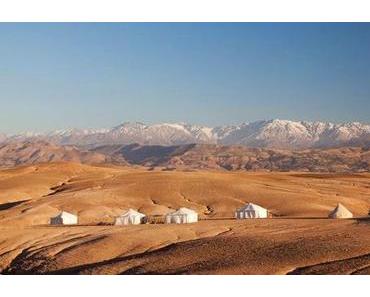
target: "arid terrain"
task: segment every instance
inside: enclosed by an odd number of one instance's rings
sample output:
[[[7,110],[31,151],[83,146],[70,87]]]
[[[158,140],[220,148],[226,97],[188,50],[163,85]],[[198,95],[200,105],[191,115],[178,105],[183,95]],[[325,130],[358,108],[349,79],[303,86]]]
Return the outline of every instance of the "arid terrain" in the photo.
[[[7,274],[49,273],[54,274],[285,274],[370,274],[370,223],[368,216],[370,205],[370,173],[255,172],[207,170],[150,170],[145,167],[126,167],[110,165],[92,165],[63,162],[57,162],[23,166],[0,170],[0,273]],[[198,223],[182,225],[148,224],[136,226],[112,226],[115,217],[129,208],[134,208],[152,217],[166,213],[182,206],[197,210],[201,219]],[[248,202],[252,202],[267,208],[274,218],[254,220],[233,220],[234,210]],[[61,209],[79,215],[79,226],[48,226],[50,217],[56,215]],[[355,218],[342,220],[327,219],[328,214],[340,202],[354,214]]]
[[[136,143],[127,145],[117,145],[111,144],[88,149],[86,148],[67,145],[59,145],[41,140],[27,140],[25,141],[13,141],[0,143],[0,168],[11,168],[15,166],[30,165],[48,162],[76,162],[86,164],[110,164],[130,166],[142,166],[153,169],[158,167],[167,170],[194,170],[205,169],[229,171],[277,171],[284,172],[289,171],[312,172],[350,172],[355,173],[370,172],[370,146],[352,147],[340,147],[313,149],[301,149],[297,150],[247,147],[240,145],[188,144],[171,146],[153,145],[141,145]]]
[[[370,172],[370,147],[349,147],[318,149],[292,150],[261,148],[252,148],[244,146],[228,146],[209,144],[193,144],[173,146],[153,146],[134,144],[125,146],[115,145],[106,146],[95,148],[92,152],[106,155],[108,159],[114,160],[118,162],[125,159],[127,163],[149,167],[153,167],[160,166],[169,169],[212,169],[232,171],[293,171],[316,172]]]
[[[40,140],[38,141],[16,141],[0,143],[0,168],[10,168],[15,166],[36,164],[49,162],[60,162],[62,161],[84,163],[89,164],[93,163],[95,164],[108,162],[110,161],[109,157],[101,154],[79,149],[72,146],[59,146],[55,144]]]

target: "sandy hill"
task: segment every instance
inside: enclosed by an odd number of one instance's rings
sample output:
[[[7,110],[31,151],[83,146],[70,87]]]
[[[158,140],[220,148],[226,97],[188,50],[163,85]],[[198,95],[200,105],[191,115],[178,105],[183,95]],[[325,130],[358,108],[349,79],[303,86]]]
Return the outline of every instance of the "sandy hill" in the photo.
[[[47,224],[50,217],[62,209],[79,215],[81,223],[90,223],[113,222],[114,218],[125,209],[132,208],[149,215],[163,215],[169,211],[183,206],[197,210],[203,218],[210,217],[233,217],[235,209],[248,202],[253,202],[267,208],[276,216],[315,216],[324,217],[340,202],[356,215],[366,215],[370,207],[369,174],[346,174],[342,175],[295,173],[264,173],[199,171],[195,172],[169,171],[150,171],[141,169],[97,167],[71,163],[57,163],[30,166],[0,171],[0,209],[0,223],[27,225]],[[20,204],[9,204],[16,202]]]
[[[115,274],[171,274],[175,273],[210,274],[248,274],[323,273],[370,274],[370,221],[365,218],[345,220],[326,219],[327,215],[340,202],[357,217],[365,217],[370,207],[370,173],[349,174],[284,172],[182,171],[168,171],[112,166],[94,166],[75,163],[55,162],[0,170],[0,274],[39,273],[68,274],[72,273]],[[98,224],[113,222],[115,216],[130,208],[136,209],[149,215],[164,214],[183,205],[198,211],[202,220],[198,223],[182,225],[153,224],[122,227]],[[258,220],[231,220],[234,210],[247,202],[252,202],[267,208],[276,216],[272,219]],[[65,210],[79,215],[81,226],[47,226],[49,219],[60,211]]]
[[[370,224],[349,220],[335,220],[277,219],[275,220],[253,220],[243,221],[229,220],[201,221],[196,224],[180,225],[145,225],[124,227],[104,226],[52,227],[15,228],[2,230],[0,234],[0,274],[38,274],[42,273],[61,274],[234,274],[306,274],[370,274]]]

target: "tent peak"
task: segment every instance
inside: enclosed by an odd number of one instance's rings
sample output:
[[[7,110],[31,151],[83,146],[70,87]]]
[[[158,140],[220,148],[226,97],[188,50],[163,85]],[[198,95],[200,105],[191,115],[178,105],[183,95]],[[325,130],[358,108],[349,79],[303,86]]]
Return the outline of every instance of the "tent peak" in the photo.
[[[352,218],[353,216],[353,215],[343,204],[339,203],[338,203],[336,207],[329,213],[329,218]]]

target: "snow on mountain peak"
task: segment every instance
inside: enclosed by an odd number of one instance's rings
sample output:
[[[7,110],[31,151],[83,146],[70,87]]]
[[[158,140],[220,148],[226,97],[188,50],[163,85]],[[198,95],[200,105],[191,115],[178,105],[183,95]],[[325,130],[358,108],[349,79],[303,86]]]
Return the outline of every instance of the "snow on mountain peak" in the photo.
[[[172,145],[194,143],[217,143],[227,145],[239,144],[254,147],[296,148],[325,147],[359,143],[366,144],[370,138],[370,125],[355,122],[336,124],[324,122],[295,121],[276,119],[251,122],[246,122],[239,125],[221,126],[215,128],[184,123],[172,123],[146,124],[139,122],[125,122],[110,129],[74,129],[58,130],[47,133],[26,133],[10,136],[1,136],[0,141],[11,139],[19,140],[28,138],[49,141],[59,144],[65,144],[89,146],[94,146],[114,144],[128,144],[132,143],[166,145]]]

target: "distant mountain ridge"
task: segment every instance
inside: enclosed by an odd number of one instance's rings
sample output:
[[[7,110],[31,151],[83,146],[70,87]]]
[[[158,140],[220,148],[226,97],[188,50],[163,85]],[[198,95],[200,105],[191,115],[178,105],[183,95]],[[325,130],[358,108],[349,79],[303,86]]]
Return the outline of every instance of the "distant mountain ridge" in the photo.
[[[212,144],[193,144],[172,146],[146,145],[132,144],[119,146],[121,145],[104,146],[93,149],[93,152],[106,155],[114,161],[124,160],[133,165],[139,165],[147,167],[162,167],[169,170],[178,169],[182,170],[217,169],[232,171],[238,170],[245,171],[294,171],[317,172],[369,172],[370,168],[370,148],[353,147],[322,149],[291,150],[258,148],[252,148],[240,145],[227,146]]]
[[[24,165],[29,165],[41,163],[60,162],[73,162],[89,164],[95,164],[108,163],[111,161],[109,156],[97,153],[78,149],[72,146],[60,146],[41,140],[36,140],[34,141],[14,141],[4,142],[0,144],[0,168],[7,168]],[[121,164],[125,164],[123,160]]]
[[[201,144],[242,145],[259,148],[271,148],[294,149],[338,147],[343,146],[365,146],[370,144],[370,125],[357,122],[336,124],[328,122],[295,121],[274,119],[226,126],[212,127],[182,123],[165,123],[148,125],[140,122],[127,122],[109,129],[79,129],[59,130],[46,133],[25,133],[14,135],[1,135],[0,142],[15,140],[41,140],[50,142],[60,145],[73,145],[90,148],[106,145],[126,145],[136,143],[143,145],[168,145]]]
[[[195,144],[168,146],[131,144],[127,145],[106,145],[86,150],[73,146],[65,145],[61,146],[41,140],[12,141],[0,143],[0,168],[6,168],[43,163],[64,162],[73,162],[98,165],[143,166],[151,170],[156,168],[162,170],[199,170],[258,171],[297,171],[320,172],[370,172],[370,147],[351,147],[292,150],[264,148],[252,148],[241,145]]]

